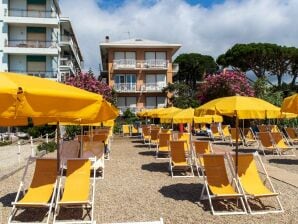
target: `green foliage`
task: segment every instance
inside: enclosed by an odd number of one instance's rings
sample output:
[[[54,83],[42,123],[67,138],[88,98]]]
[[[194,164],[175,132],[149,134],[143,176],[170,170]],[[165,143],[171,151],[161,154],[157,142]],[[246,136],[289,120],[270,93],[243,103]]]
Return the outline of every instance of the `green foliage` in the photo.
[[[0,141],[0,147],[3,146],[9,145],[13,143],[10,141]]]
[[[196,93],[195,89],[190,88],[187,84],[183,83],[168,83],[168,84],[163,90],[164,93],[170,93],[171,97],[169,99],[174,106],[176,107],[185,109],[191,107],[196,107],[199,105],[197,99],[196,99],[193,97],[197,94]]]
[[[211,56],[207,55],[203,55],[196,53],[190,53],[188,54],[182,54],[177,57],[174,62],[179,64],[179,70],[177,74],[174,78],[174,79],[185,82],[185,83],[193,88],[197,87],[196,86],[196,81],[200,81],[204,78],[204,74],[209,74],[213,73],[218,69],[216,64],[214,60]]]
[[[126,124],[132,124],[139,120],[139,118],[132,112],[131,111],[128,107],[127,109],[123,114],[122,118],[123,118]]]
[[[57,144],[54,142],[50,142],[48,143],[45,142],[41,143],[39,146],[38,144],[37,150],[39,151],[43,151],[43,150],[47,152],[47,153],[50,152],[54,152],[57,148]]]
[[[66,137],[70,139],[74,139],[77,134],[78,136],[81,132],[81,128],[82,127],[73,125],[69,125],[65,127]]]
[[[46,125],[43,126],[34,126],[20,127],[20,131],[27,133],[34,138],[35,138],[46,135],[47,134],[52,134],[52,135],[48,137],[53,137],[54,135],[55,129],[56,131],[56,126]]]

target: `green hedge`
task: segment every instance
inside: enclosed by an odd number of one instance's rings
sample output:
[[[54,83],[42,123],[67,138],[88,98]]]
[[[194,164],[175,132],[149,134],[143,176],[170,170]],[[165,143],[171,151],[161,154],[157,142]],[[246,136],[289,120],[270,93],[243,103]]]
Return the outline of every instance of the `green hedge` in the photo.
[[[45,150],[47,152],[54,152],[57,148],[57,144],[54,142],[48,142],[50,143],[43,142],[45,143],[40,143],[42,144],[38,145],[37,149],[38,151],[42,151]]]

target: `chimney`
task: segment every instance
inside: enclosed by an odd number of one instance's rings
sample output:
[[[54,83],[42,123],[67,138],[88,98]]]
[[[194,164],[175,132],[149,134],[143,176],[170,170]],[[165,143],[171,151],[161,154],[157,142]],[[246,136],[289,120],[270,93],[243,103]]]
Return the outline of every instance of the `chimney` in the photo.
[[[108,43],[110,39],[109,36],[105,36],[105,42]]]

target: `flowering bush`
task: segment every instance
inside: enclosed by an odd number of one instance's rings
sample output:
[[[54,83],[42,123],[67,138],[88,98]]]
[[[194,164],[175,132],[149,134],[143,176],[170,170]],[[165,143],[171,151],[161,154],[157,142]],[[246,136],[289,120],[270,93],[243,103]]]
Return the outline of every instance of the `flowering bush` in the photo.
[[[214,99],[222,97],[238,95],[245,96],[254,96],[254,92],[253,89],[248,82],[245,74],[239,72],[233,71],[225,71],[215,75],[210,75],[205,78],[203,83],[199,89],[199,100],[202,104]]]
[[[96,79],[94,75],[91,73],[78,73],[77,75],[71,76],[67,79],[65,83],[68,85],[70,85],[92,92],[100,94],[108,101],[112,103],[115,101],[113,93],[112,88],[110,87],[106,84]]]

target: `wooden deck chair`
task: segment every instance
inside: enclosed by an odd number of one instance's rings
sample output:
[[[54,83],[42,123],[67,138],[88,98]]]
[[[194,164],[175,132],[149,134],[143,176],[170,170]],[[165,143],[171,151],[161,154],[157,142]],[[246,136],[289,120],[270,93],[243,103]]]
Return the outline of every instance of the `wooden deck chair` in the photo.
[[[157,147],[156,154],[156,158],[159,159],[164,159],[160,157],[160,155],[164,155],[168,156],[165,158],[168,159],[169,155],[169,143],[171,140],[171,134],[169,133],[159,133],[159,143]]]
[[[210,138],[214,141],[218,140],[222,140],[222,136],[217,126],[213,125],[211,125],[210,128]]]
[[[132,135],[131,134],[130,125],[122,125],[122,135],[123,137],[128,136]]]
[[[105,163],[104,165],[106,147],[102,138],[97,137],[95,137],[99,135],[94,135],[93,138],[94,138],[92,142],[88,142],[84,143],[84,151],[82,155],[82,158],[86,159],[90,159],[92,161],[92,165],[91,169],[94,169],[96,172],[96,179],[104,179],[104,171]]]
[[[143,126],[142,129],[142,136],[144,143],[145,144],[149,144],[151,136],[150,133],[150,126]]]
[[[253,154],[238,154],[238,172],[237,179],[241,190],[244,195],[245,200],[249,213],[254,214],[261,214],[270,213],[283,212],[283,208],[280,201],[278,196],[279,194],[275,190],[263,163],[262,162],[260,157],[257,152]],[[261,207],[265,208],[264,207],[259,198],[264,198],[267,197],[275,197],[277,201],[279,208],[272,210],[263,209],[257,211],[253,210],[248,201],[248,199],[254,199],[260,202]],[[261,171],[264,177],[264,181],[260,176],[255,160],[257,160],[260,165]],[[231,160],[235,162],[235,155],[233,155]],[[234,162],[233,162],[232,167],[234,167]],[[235,169],[233,173],[235,176]]]
[[[149,146],[150,150],[151,148],[152,147],[150,146],[155,145],[157,149],[157,147],[159,143],[159,131],[161,130],[157,129],[151,129],[150,133]]]
[[[35,169],[32,181],[30,186],[25,194],[25,189],[26,185],[25,183],[25,179],[28,169],[29,164],[32,162],[33,158],[29,158],[26,168],[16,196],[15,200],[12,204],[12,209],[11,213],[9,217],[8,223],[16,223],[12,221],[17,214],[17,213],[20,208],[24,208],[37,207],[46,208],[48,209],[46,221],[44,222],[38,222],[41,223],[49,223],[51,213],[53,206],[57,185],[57,159],[36,159]],[[20,195],[23,194],[23,197]]]
[[[261,132],[267,132],[268,130],[267,125],[257,125],[258,131]]]
[[[236,136],[237,138],[236,132],[236,128],[230,128],[230,138],[231,144],[233,147],[235,143],[236,145]],[[240,129],[238,129],[238,143],[239,145],[243,143],[242,135],[241,134]]]
[[[230,142],[231,142],[231,134],[229,128],[230,130],[230,126],[228,125],[222,125],[221,130],[222,140],[226,141],[226,140]]]
[[[189,133],[178,133],[177,136],[177,140],[185,141],[184,148],[184,149],[186,156],[192,157],[190,156],[192,156],[191,153],[191,134]]]
[[[170,160],[169,162],[172,179],[174,177],[192,177],[195,175],[194,174],[191,162],[191,158],[186,156],[184,146],[186,143],[186,141],[183,141],[180,140],[176,141],[170,141],[169,145],[170,153]],[[191,173],[191,175],[174,175],[174,172],[177,171],[183,171],[185,172],[190,169]]]
[[[279,151],[276,147],[272,138],[271,134],[268,132],[260,132],[258,133],[259,145],[259,149],[262,150],[263,154],[266,156],[265,150],[270,151],[274,154],[279,155]]]
[[[277,125],[267,125],[267,128],[269,132],[280,132],[280,131]]]
[[[204,176],[204,163],[202,155],[206,154],[210,154],[213,153],[212,145],[211,145],[210,141],[194,141],[192,142],[193,148],[192,146],[194,155],[193,157],[194,159],[194,163],[199,177],[201,177],[203,174]],[[201,171],[202,175],[201,176],[199,171]]]
[[[272,132],[271,135],[273,140],[275,144],[275,146],[278,150],[280,155],[296,156],[294,150],[294,148],[287,140],[283,135],[281,132]],[[288,151],[291,151],[291,154],[283,154]]]
[[[258,144],[258,142],[254,133],[252,129],[250,128],[243,128],[245,129],[240,129],[241,131],[243,141],[243,145],[248,146],[252,145],[256,143]]]
[[[204,185],[201,193],[200,200],[204,200],[208,199],[210,206],[212,215],[224,215],[241,214],[245,214],[247,213],[243,198],[245,197],[240,191],[239,186],[238,188],[237,182],[234,177],[230,182],[228,177],[226,168],[225,163],[225,155],[217,155],[214,154],[210,155],[203,155],[204,166],[205,172],[204,181]],[[213,200],[222,200],[223,202],[230,199],[235,199],[241,202],[241,207],[242,211],[215,211],[213,204]]]
[[[60,178],[55,209],[55,211],[53,223],[67,223],[67,220],[56,220],[59,213],[61,207],[68,208],[85,208],[90,219],[91,220],[71,220],[71,223],[87,223],[94,224],[94,205],[95,183],[95,170],[93,170],[92,180],[90,180],[91,166],[91,161],[87,159],[78,159],[76,160],[68,160],[67,165],[67,169],[65,181],[63,189],[62,179],[64,178]]]
[[[284,130],[286,134],[289,141],[292,145],[297,144],[298,144],[298,134],[296,130],[294,129],[296,128],[291,128],[287,127],[289,128],[284,128]]]

